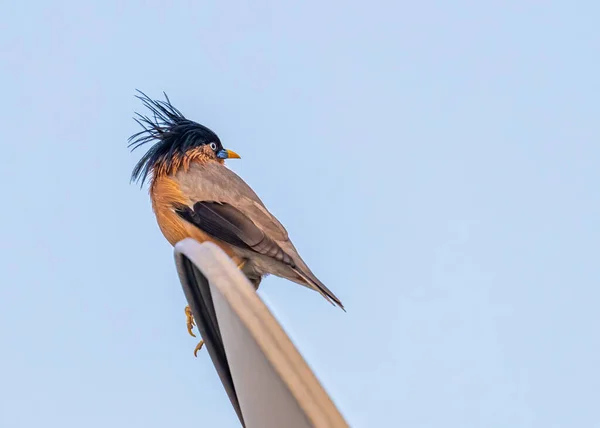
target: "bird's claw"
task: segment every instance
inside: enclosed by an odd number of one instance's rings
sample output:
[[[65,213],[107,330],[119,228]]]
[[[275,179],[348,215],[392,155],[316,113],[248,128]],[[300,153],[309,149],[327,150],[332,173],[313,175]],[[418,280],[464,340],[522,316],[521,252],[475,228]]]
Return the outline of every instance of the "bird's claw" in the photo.
[[[192,330],[195,324],[192,312],[189,306],[189,305],[185,307],[186,323],[188,332],[191,336],[196,337]]]
[[[194,350],[194,356],[197,357],[197,352],[202,349],[203,345],[204,345],[204,341],[202,339],[197,345],[195,349]]]
[[[189,306],[189,305],[185,307],[186,323],[188,332],[191,336],[196,337],[192,330],[195,325],[193,314]],[[197,353],[201,350],[204,344],[204,340],[200,340],[200,341],[197,345],[194,350],[194,356],[197,357]]]

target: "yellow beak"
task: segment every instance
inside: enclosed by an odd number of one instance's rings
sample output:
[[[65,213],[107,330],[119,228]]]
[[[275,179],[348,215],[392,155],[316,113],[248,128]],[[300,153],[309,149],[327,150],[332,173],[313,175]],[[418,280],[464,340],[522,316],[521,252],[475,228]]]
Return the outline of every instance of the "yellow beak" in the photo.
[[[226,150],[227,154],[229,159],[240,159],[241,157],[235,152],[231,150]]]
[[[217,158],[222,159],[228,159],[235,158],[239,159],[240,157],[238,154],[231,150],[224,149],[220,149],[216,154]]]

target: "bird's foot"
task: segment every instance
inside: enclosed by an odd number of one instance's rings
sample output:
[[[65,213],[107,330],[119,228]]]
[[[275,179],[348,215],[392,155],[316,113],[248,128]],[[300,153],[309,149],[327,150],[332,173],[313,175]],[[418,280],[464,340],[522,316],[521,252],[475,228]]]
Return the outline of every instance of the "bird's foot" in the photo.
[[[188,304],[185,308],[186,321],[187,329],[188,332],[191,336],[196,337],[192,330],[195,324],[192,312]]]
[[[196,337],[192,330],[195,324],[192,311],[191,311],[189,305],[185,307],[186,323],[188,332],[191,336]],[[194,356],[197,357],[198,350],[199,351],[200,351],[204,344],[204,340],[200,340],[200,341],[197,345],[194,350]]]
[[[247,261],[247,259],[244,259],[237,265],[238,269],[242,270],[245,265],[246,265]]]
[[[199,342],[194,350],[194,356],[197,357],[197,352],[201,350],[204,344],[204,342],[203,340],[199,340],[201,341]]]

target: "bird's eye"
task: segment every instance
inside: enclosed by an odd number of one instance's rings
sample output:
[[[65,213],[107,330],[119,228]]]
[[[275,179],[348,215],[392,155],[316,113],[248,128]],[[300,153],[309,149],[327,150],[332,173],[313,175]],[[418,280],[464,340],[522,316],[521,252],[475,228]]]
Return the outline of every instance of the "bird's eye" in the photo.
[[[209,145],[210,148],[214,151],[218,150],[217,149],[217,144],[215,142],[211,142]]]

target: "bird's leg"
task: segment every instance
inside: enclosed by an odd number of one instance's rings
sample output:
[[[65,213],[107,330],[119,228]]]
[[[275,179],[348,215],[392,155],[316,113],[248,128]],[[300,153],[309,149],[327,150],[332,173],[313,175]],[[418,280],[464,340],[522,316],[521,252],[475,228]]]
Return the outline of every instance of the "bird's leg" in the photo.
[[[185,308],[186,322],[188,332],[191,336],[196,337],[192,330],[195,324],[192,312],[188,304]],[[194,350],[194,356],[197,357],[197,353],[202,347],[205,341],[201,340],[197,345]]]
[[[247,261],[247,259],[244,259],[237,265],[238,269],[242,270],[245,265],[246,265]]]

